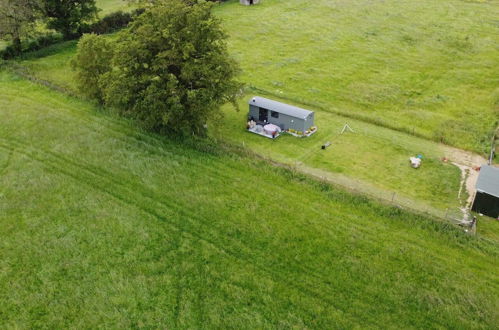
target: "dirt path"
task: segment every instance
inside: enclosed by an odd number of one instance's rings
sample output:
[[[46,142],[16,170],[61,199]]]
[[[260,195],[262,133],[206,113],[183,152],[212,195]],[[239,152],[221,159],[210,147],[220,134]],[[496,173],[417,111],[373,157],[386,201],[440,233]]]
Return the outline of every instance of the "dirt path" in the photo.
[[[477,154],[448,146],[442,145],[444,156],[448,158],[451,163],[458,167],[461,171],[461,189],[466,189],[468,196],[466,202],[462,205],[461,210],[463,213],[463,220],[466,216],[467,212],[471,207],[475,192],[475,187],[479,173],[475,168],[483,165],[487,163],[487,160],[483,157]],[[458,198],[461,196],[461,190],[460,190]]]

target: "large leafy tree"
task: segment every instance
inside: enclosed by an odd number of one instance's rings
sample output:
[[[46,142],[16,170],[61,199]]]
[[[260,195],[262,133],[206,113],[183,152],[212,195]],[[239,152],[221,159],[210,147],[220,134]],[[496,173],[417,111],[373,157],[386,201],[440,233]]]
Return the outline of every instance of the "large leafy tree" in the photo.
[[[44,11],[45,15],[48,19],[48,27],[56,30],[62,33],[64,37],[68,39],[81,34],[82,26],[87,22],[96,18],[98,10],[95,3],[95,0],[44,0]]]
[[[120,32],[114,47],[114,54],[111,64],[111,69],[100,78],[99,85],[103,87],[104,102],[108,105],[113,106],[138,119],[151,129],[157,131],[204,135],[207,121],[221,117],[220,106],[229,101],[235,103],[235,98],[241,87],[234,79],[239,70],[236,62],[229,56],[225,42],[226,36],[222,30],[218,19],[211,14],[211,4],[201,1],[196,4],[188,3],[183,0],[159,0],[134,21],[130,27]]]
[[[21,40],[33,30],[34,23],[41,13],[42,4],[40,0],[0,0],[0,38],[6,39],[12,41],[13,47],[17,53],[21,53]]]

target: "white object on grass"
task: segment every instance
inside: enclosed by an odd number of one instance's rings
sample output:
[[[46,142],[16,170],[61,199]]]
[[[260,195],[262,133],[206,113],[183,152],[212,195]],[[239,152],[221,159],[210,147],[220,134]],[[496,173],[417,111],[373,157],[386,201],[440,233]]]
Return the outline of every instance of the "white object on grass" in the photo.
[[[419,168],[421,164],[421,159],[416,157],[410,157],[409,159],[412,167],[415,168]]]

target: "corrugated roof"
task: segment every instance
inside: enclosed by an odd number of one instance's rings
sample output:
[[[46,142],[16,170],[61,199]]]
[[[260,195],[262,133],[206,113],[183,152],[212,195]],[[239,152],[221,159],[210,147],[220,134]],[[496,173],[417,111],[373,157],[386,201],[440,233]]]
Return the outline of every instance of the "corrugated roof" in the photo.
[[[255,106],[264,108],[297,118],[304,119],[314,112],[297,107],[272,100],[261,97],[256,96],[249,100],[249,104]]]
[[[485,165],[480,168],[480,173],[477,181],[476,186],[477,191],[485,193],[499,198],[499,168],[491,166]]]

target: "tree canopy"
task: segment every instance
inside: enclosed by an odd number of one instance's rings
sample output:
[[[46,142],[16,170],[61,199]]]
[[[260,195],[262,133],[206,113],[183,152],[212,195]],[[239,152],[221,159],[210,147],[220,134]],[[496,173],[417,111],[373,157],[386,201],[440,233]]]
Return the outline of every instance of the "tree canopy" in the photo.
[[[218,19],[211,14],[211,4],[203,1],[195,4],[189,4],[182,0],[163,0],[150,7],[126,29],[121,31],[112,46],[114,55],[106,62],[109,69],[99,76],[97,84],[101,87],[103,100],[106,105],[119,109],[122,113],[136,118],[153,131],[201,135],[205,134],[205,123],[221,116],[220,106],[225,103],[231,101],[235,104],[235,98],[242,86],[234,80],[239,70],[236,62],[229,56],[225,42],[226,36],[221,27]],[[84,40],[79,43],[75,64],[80,77],[87,68],[80,64],[82,56],[90,46]],[[80,79],[82,90],[87,85],[96,85],[96,83]]]
[[[32,31],[35,20],[38,18],[41,12],[42,4],[41,0],[0,0],[0,38],[4,38],[12,41],[14,49],[18,54],[21,50],[21,39],[27,35]]]
[[[70,38],[81,34],[81,29],[84,23],[96,18],[98,10],[95,3],[95,0],[43,0],[44,4],[44,13],[48,21],[47,26],[52,29],[61,32],[65,38]]]
[[[97,16],[98,9],[95,4],[95,0],[0,0],[0,38],[12,42],[13,54],[19,54],[22,50],[22,41],[41,33],[35,27],[37,23],[45,23],[49,29],[53,29],[61,33],[67,39],[81,35],[82,29],[86,24],[92,22]]]

